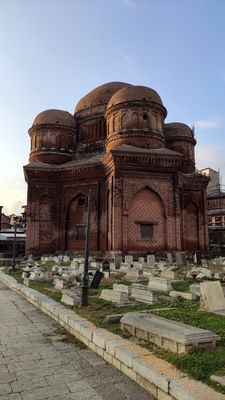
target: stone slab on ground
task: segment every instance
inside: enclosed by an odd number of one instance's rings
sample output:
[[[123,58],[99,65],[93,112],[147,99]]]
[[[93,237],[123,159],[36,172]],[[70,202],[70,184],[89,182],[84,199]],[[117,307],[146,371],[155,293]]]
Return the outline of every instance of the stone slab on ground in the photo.
[[[200,285],[200,294],[201,292],[200,301],[200,308],[205,311],[214,312],[222,310],[224,311],[225,309],[225,299],[222,287],[220,282],[219,281],[216,281],[212,282],[202,282]]]
[[[184,324],[151,314],[136,312],[131,312],[124,315],[120,321],[122,330],[128,331],[133,335],[141,338],[153,343],[162,348],[180,354],[187,353],[196,348],[207,348],[211,347],[214,348],[221,340],[219,336],[212,332]]]

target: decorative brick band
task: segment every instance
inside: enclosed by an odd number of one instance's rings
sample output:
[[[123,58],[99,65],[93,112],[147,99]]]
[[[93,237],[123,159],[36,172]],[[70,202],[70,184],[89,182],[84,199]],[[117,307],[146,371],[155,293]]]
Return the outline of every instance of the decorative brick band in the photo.
[[[159,400],[212,400],[224,400],[224,395],[216,392],[211,388],[200,382],[192,379],[178,370],[173,366],[167,362],[158,358],[152,353],[124,339],[117,335],[111,333],[104,329],[98,328],[92,323],[76,314],[74,311],[70,310],[44,295],[30,288],[18,283],[14,278],[0,271],[0,280],[10,288],[14,290],[43,312],[55,320],[69,332],[91,349],[117,368],[153,395]]]

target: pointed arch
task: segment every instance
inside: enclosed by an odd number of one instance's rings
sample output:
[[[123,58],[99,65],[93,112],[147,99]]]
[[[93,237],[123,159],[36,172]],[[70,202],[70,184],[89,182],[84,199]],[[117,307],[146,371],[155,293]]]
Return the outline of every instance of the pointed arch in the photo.
[[[153,183],[153,182],[149,185],[145,183],[138,185],[134,191],[128,195],[126,202],[125,208],[127,209],[129,208],[129,204],[134,195],[140,191],[144,189],[148,189],[150,191],[155,193],[160,199],[163,204],[165,215],[166,217],[167,213],[167,205],[161,194],[157,189]]]

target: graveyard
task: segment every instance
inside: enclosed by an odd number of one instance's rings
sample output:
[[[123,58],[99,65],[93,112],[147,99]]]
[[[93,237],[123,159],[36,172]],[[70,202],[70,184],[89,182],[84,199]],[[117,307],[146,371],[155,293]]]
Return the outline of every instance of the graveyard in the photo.
[[[207,384],[225,395],[225,257],[215,257],[211,259],[198,258],[195,254],[192,259],[186,257],[184,253],[177,252],[160,259],[153,254],[135,259],[130,254],[120,259],[102,262],[96,259],[89,259],[89,290],[88,303],[87,307],[81,307],[82,285],[82,280],[84,265],[84,259],[80,257],[58,256],[43,257],[39,260],[28,259],[21,262],[15,272],[8,268],[4,268],[4,272],[15,278],[17,282],[46,295],[96,326],[117,335],[152,352],[158,357],[167,361],[188,375]]]

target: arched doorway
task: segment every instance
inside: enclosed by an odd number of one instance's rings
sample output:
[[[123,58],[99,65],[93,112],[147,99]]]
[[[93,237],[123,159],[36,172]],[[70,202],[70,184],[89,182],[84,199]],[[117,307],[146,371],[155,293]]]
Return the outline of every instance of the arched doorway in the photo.
[[[128,229],[127,234],[128,236],[127,241],[129,250],[140,251],[146,250],[147,251],[154,251],[166,249],[166,223],[164,205],[159,195],[149,188],[145,187],[136,193],[131,199],[129,203],[128,216]]]

